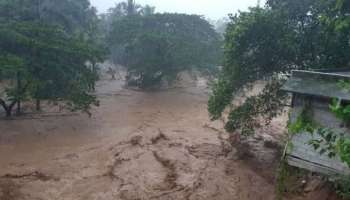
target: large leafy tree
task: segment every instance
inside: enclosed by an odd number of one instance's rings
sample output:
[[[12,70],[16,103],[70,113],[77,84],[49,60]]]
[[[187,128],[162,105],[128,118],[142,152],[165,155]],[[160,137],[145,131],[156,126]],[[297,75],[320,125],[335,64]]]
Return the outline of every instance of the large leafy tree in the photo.
[[[117,21],[113,24],[109,39],[109,43],[113,45],[117,44],[122,53],[117,62],[127,67],[129,74],[128,78],[138,86],[143,87],[150,87],[158,85],[162,79],[173,80],[179,71],[196,67],[202,69],[214,68],[219,63],[220,49],[220,37],[209,23],[200,16],[180,14],[157,14],[144,16],[139,15],[129,16]]]
[[[27,99],[32,99],[58,101],[64,101],[72,110],[83,110],[88,112],[91,104],[97,104],[96,98],[88,92],[93,88],[96,78],[96,73],[93,64],[99,61],[103,58],[103,52],[99,51],[94,43],[91,43],[92,35],[81,34],[87,30],[91,30],[89,26],[85,28],[81,28],[74,27],[74,30],[66,24],[72,22],[67,13],[63,13],[61,18],[54,19],[53,16],[59,16],[55,12],[43,9],[42,4],[47,3],[49,6],[49,0],[33,1],[12,1],[2,0],[0,6],[1,13],[0,16],[0,49],[1,55],[0,60],[0,74],[7,83],[5,92],[1,95],[0,103],[9,117],[12,113],[12,109],[17,102],[17,109],[20,109],[20,101]],[[44,14],[53,18],[46,17],[45,20],[40,16]],[[51,7],[56,9],[60,6],[55,7],[53,3],[57,1],[51,1],[52,5]],[[60,21],[63,17],[68,18]],[[64,21],[67,23],[60,23]]]
[[[116,62],[121,59],[123,53],[125,53],[121,45],[115,43],[111,44],[107,39],[108,37],[108,33],[112,32],[113,27],[112,27],[114,23],[125,18],[135,16],[144,16],[153,15],[155,12],[155,7],[148,5],[143,6],[137,3],[133,0],[128,0],[117,3],[114,7],[109,9],[107,13],[100,15],[99,25],[100,33],[106,46],[108,46],[111,53],[110,58]]]
[[[1,17],[8,20],[27,21],[37,21],[39,20],[44,23],[53,25],[60,26],[68,33],[78,32],[92,34],[95,28],[97,18],[96,13],[96,9],[93,7],[91,7],[89,0],[59,0],[61,1],[53,0],[25,0],[27,1],[19,0],[0,0],[0,12]]]
[[[232,16],[225,35],[225,63],[222,73],[214,87],[209,102],[208,109],[213,120],[221,117],[224,110],[229,106],[229,114],[227,119],[226,128],[229,132],[239,131],[245,135],[253,133],[255,128],[260,125],[261,117],[265,118],[268,122],[282,110],[286,96],[279,91],[284,77],[280,74],[285,74],[294,69],[350,68],[350,59],[348,55],[350,51],[349,3],[345,0],[302,0],[298,1],[290,0],[269,0],[264,8],[252,8],[246,12],[242,12],[235,16]],[[231,105],[233,99],[258,80],[267,80],[268,83],[262,93],[255,96],[248,97],[242,105],[236,106]]]

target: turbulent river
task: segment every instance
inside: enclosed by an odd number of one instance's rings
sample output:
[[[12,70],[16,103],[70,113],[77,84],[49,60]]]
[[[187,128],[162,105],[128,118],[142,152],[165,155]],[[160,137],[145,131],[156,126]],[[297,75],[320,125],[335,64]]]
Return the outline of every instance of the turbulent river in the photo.
[[[101,106],[93,109],[91,119],[85,114],[58,113],[54,110],[46,113],[26,115],[15,120],[0,120],[0,200],[133,200],[164,199],[233,200],[275,199],[274,190],[274,182],[258,170],[258,167],[239,160],[230,158],[225,150],[224,139],[228,137],[222,128],[222,122],[211,122],[208,117],[207,108],[208,90],[203,81],[190,86],[154,92],[144,92],[122,88],[122,81],[113,81],[106,80],[98,82],[97,91]]]

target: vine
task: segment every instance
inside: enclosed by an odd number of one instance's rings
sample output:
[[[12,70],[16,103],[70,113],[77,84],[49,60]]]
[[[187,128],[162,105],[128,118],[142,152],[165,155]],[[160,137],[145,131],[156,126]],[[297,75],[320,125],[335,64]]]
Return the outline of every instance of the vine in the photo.
[[[341,99],[333,99],[332,102],[329,107],[330,107],[331,111],[335,114],[336,117],[340,119],[344,122],[346,126],[349,126],[350,124],[350,104],[343,106],[342,103]]]
[[[313,115],[312,108],[311,110],[310,102],[308,102],[307,105],[305,105],[301,112],[298,116],[295,122],[293,123],[288,124],[288,129],[289,133],[295,134],[300,133],[304,131],[311,133],[313,132],[316,126],[317,126],[312,117]]]

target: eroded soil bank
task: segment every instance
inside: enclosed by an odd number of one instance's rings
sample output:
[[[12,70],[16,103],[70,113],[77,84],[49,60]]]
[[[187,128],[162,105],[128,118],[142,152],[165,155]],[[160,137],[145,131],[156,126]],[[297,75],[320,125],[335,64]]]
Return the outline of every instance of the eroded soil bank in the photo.
[[[65,114],[52,112],[48,113],[27,115],[14,120],[0,120],[0,200],[135,200],[162,199],[234,200],[275,199],[274,173],[276,168],[275,150],[262,147],[259,142],[254,147],[262,155],[252,161],[237,160],[228,150],[223,139],[228,137],[222,128],[222,122],[210,122],[207,112],[207,87],[201,82],[189,87],[146,93],[122,88],[122,82],[105,80],[98,83],[97,93],[101,101],[101,106],[93,110],[93,116],[90,118],[84,114]],[[256,140],[263,141],[265,137],[278,140],[283,131],[283,122],[276,121],[274,125],[261,131]],[[299,199],[328,199],[328,193],[319,193],[297,198]]]

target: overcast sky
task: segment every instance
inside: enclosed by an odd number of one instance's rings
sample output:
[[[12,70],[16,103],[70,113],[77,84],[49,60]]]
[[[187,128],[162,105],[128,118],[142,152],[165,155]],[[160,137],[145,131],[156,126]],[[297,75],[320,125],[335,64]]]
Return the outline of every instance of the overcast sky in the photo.
[[[183,13],[204,15],[212,19],[218,19],[226,16],[230,13],[235,13],[239,10],[247,10],[248,7],[256,5],[258,0],[136,0],[137,3],[142,5],[147,4],[151,5],[156,7],[156,12],[172,12]],[[97,7],[100,13],[105,12],[109,8],[113,6],[117,3],[123,0],[90,0],[93,6]],[[261,4],[266,1],[261,0]]]

